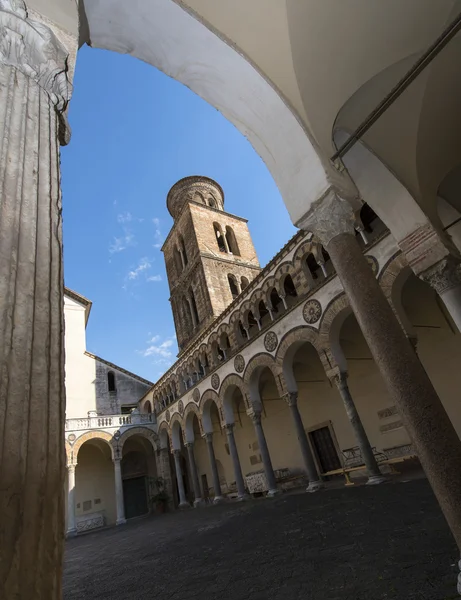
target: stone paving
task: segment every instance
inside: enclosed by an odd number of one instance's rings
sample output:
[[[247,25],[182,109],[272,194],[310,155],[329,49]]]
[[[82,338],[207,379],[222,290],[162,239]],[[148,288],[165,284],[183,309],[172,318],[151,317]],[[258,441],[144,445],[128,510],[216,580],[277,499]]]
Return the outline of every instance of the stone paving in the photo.
[[[456,598],[457,549],[426,480],[394,482],[375,487],[340,488],[313,494],[292,494],[240,504],[230,504],[152,517],[70,540],[67,544],[64,580],[64,600],[196,600],[296,600],[300,599],[319,600],[447,600]]]

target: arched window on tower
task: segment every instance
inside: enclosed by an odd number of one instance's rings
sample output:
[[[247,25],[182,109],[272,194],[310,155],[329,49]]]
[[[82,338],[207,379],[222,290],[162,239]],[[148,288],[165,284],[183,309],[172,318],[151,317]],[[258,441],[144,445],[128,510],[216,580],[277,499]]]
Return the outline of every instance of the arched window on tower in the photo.
[[[193,322],[195,322],[195,324],[199,324],[199,319],[197,307],[195,297],[195,295],[192,289],[193,288],[189,288],[189,296],[191,303],[191,308],[193,312]]]
[[[233,230],[230,226],[226,226],[226,237],[227,243],[229,250],[229,252],[236,256],[240,256],[240,253],[235,234]]]
[[[216,201],[213,196],[210,195],[208,199],[208,205],[213,208],[216,208]]]
[[[192,331],[193,325],[193,321],[190,304],[187,298],[184,296],[182,301],[183,307],[183,311],[185,324],[188,331],[188,332]]]
[[[217,242],[218,247],[220,252],[226,253],[227,252],[226,245],[222,231],[221,227],[218,223],[214,222],[213,225]]]
[[[174,251],[174,257],[177,274],[178,278],[179,277],[183,270],[183,265],[181,257],[181,254],[178,248],[176,247]]]
[[[236,279],[234,275],[230,274],[228,274],[228,280],[231,293],[233,299],[237,298],[238,294],[239,296],[239,291],[237,285]]]
[[[108,391],[111,392],[116,392],[116,388],[115,375],[112,371],[109,371],[107,375],[108,385]]]
[[[242,276],[241,279],[241,289],[244,290],[249,285],[249,281],[246,277]]]
[[[188,260],[184,240],[182,236],[179,237],[180,250],[182,254],[184,263],[184,267],[187,266],[188,262]]]

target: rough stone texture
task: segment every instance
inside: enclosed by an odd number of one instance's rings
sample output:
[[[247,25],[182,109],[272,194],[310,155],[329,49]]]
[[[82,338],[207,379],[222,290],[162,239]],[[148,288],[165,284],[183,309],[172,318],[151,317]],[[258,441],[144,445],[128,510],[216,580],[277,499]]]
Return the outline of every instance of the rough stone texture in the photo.
[[[112,529],[68,540],[64,582],[64,600],[148,600],[159,597],[170,600],[217,599],[227,600],[447,600],[456,598],[456,587],[458,552],[427,482],[420,480],[407,483],[388,484],[376,487],[342,488],[316,494],[300,494],[246,503],[213,506],[204,510],[169,514],[127,524],[121,529]]]
[[[64,422],[65,418],[61,201],[59,178],[59,138],[67,137],[61,114],[70,96],[66,73],[66,51],[49,28],[28,18],[24,3],[5,0],[0,4],[0,128],[0,216],[0,427],[2,442],[0,446],[0,597],[56,600],[61,597],[61,576],[64,530],[64,491],[65,471]]]
[[[183,349],[192,338],[205,327],[233,301],[228,279],[229,274],[234,275],[240,283],[242,276],[251,281],[260,273],[259,263],[245,219],[223,212],[223,202],[216,202],[216,207],[210,207],[207,203],[210,194],[218,201],[220,187],[209,179],[210,183],[202,182],[200,192],[193,182],[189,185],[182,185],[174,199],[174,210],[175,222],[162,249],[164,254],[171,295],[172,308],[179,347]],[[227,225],[232,228],[238,245],[239,255],[219,251],[213,223],[218,223],[224,233]],[[198,324],[194,325],[183,299],[185,295],[192,288],[198,312]],[[187,265],[183,267],[177,251],[183,248],[187,257]]]
[[[460,549],[461,547],[461,474],[461,442],[427,374],[403,331],[362,253],[353,235],[343,233],[332,239],[327,248],[371,352],[415,446],[418,456],[431,484]]]
[[[95,357],[96,369],[95,391],[97,412],[101,415],[108,414],[120,414],[122,406],[135,406],[140,398],[152,387],[152,383],[138,377],[132,376],[113,365],[108,364]],[[108,386],[108,374],[111,370],[115,376],[115,391],[110,392]]]

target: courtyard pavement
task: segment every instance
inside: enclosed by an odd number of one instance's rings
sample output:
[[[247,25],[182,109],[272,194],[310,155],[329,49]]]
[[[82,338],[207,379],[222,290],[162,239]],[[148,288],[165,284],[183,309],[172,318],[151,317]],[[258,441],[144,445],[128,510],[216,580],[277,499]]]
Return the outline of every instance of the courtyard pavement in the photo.
[[[119,528],[113,528],[72,539],[66,545],[64,584],[64,600],[299,600],[379,600],[384,599],[421,600],[455,600],[458,551],[426,480],[406,482],[396,481],[379,486],[332,489],[314,494],[293,494],[238,504],[230,504],[168,514],[135,521]]]

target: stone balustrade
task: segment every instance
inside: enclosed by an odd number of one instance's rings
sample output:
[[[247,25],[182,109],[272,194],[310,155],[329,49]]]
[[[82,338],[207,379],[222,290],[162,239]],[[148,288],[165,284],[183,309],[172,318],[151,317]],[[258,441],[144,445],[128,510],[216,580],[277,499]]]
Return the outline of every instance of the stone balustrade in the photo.
[[[66,420],[65,427],[65,431],[78,431],[96,429],[115,428],[144,425],[153,425],[157,422],[153,413],[144,414],[134,413],[132,414],[104,415],[92,415],[85,418],[74,418]]]

